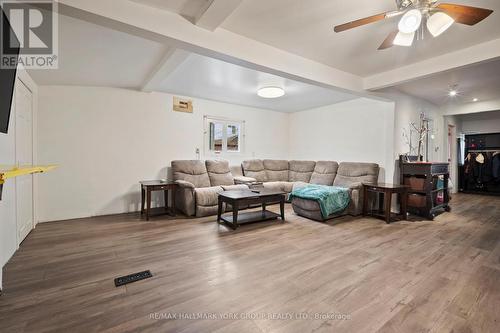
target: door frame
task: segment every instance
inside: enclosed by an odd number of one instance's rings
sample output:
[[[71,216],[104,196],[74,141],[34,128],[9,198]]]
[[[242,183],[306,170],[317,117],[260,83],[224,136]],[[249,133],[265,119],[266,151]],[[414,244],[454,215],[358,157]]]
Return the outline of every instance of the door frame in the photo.
[[[16,76],[16,85],[18,81],[26,87],[32,94],[32,145],[32,157],[33,165],[37,164],[38,147],[36,137],[37,139],[37,126],[38,104],[38,87],[31,77],[23,67],[19,65]],[[35,228],[38,223],[38,186],[37,175],[33,175],[32,187],[33,229]],[[21,242],[19,238],[19,234],[17,228],[17,207],[16,209],[16,243],[18,249]],[[15,142],[15,159],[17,162],[17,142]],[[14,119],[17,115],[17,109],[14,102]],[[14,98],[16,98],[16,88],[14,91]],[[16,201],[16,208],[17,206],[17,199]]]

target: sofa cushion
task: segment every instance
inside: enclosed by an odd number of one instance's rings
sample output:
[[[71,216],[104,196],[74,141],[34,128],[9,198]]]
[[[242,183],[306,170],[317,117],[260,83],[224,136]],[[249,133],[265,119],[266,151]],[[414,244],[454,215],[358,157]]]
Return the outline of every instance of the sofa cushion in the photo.
[[[249,188],[247,185],[243,184],[238,184],[236,185],[223,185],[222,187],[224,191],[242,191],[249,190]]]
[[[207,160],[206,165],[211,186],[234,185],[234,179],[229,166],[229,162],[225,161]]]
[[[339,166],[337,174],[334,183],[335,186],[350,187],[354,183],[376,183],[378,179],[379,169],[378,164],[372,163],[343,162]]]
[[[189,182],[193,184],[197,188],[206,187],[210,187],[210,180],[207,171],[206,166],[204,162],[199,160],[178,160],[171,163],[172,167],[173,176],[174,180],[181,180]]]
[[[334,161],[317,161],[309,183],[315,184],[332,186],[337,173],[338,163]]]
[[[213,206],[218,204],[218,194],[224,191],[222,187],[220,186],[212,186],[214,187],[196,188],[195,190],[196,206]]]
[[[286,160],[264,160],[263,163],[266,173],[267,177],[267,181],[271,182],[276,181],[283,181],[287,182],[289,179],[289,162]]]
[[[294,183],[290,182],[278,181],[274,182],[267,182],[263,183],[263,187],[266,189],[285,192],[288,193],[292,191]]]
[[[247,160],[242,162],[242,166],[244,174],[244,176],[253,178],[260,182],[264,182],[268,180],[264,165],[262,160],[254,159],[256,160]]]
[[[297,161],[293,160],[289,162],[289,182],[295,182],[299,181],[308,183],[310,180],[315,167],[316,163],[315,161]]]

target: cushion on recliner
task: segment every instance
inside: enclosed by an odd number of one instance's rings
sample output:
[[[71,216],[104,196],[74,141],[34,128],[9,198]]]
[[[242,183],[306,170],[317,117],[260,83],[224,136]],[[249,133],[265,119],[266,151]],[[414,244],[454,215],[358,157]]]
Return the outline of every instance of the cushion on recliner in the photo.
[[[353,183],[376,183],[378,179],[379,169],[378,164],[372,163],[345,162],[344,162],[341,162],[339,166],[337,174],[334,183],[335,186],[349,187]]]
[[[244,176],[253,178],[260,182],[264,182],[267,181],[267,176],[266,172],[264,168],[264,165],[262,160],[254,159],[256,160],[247,160],[242,162],[242,167],[244,175]]]
[[[297,161],[293,160],[289,162],[289,182],[304,182],[308,183],[310,180],[315,167],[316,163],[315,161]]]
[[[337,173],[338,163],[334,161],[317,161],[313,172],[310,181],[311,184],[325,185],[332,186]]]
[[[218,194],[224,191],[222,187],[220,186],[212,186],[214,187],[196,188],[195,191],[196,205],[199,206],[213,206],[218,204]]]
[[[211,185],[211,186],[230,185],[234,185],[234,179],[229,166],[229,162],[227,161],[206,160],[206,166]]]
[[[182,180],[187,181],[193,184],[197,188],[206,187],[210,187],[210,181],[204,161],[196,160],[177,160],[171,162],[173,175],[174,180]]]
[[[284,192],[289,193],[292,191],[294,183],[290,182],[278,181],[274,181],[276,182],[267,182],[263,183],[263,187],[266,189],[276,191],[280,191]]]
[[[287,182],[289,179],[289,162],[286,160],[264,160],[263,163],[267,176],[267,181],[283,181]]]

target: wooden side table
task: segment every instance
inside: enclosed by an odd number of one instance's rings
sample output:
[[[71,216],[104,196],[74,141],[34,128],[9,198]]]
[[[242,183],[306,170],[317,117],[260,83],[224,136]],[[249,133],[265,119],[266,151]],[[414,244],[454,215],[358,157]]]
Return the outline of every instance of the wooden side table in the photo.
[[[407,219],[408,186],[395,184],[381,183],[376,184],[363,184],[363,216],[371,216],[384,219],[388,225],[392,219],[391,211],[392,201],[392,195],[397,193],[400,197],[401,209],[397,217],[403,220]],[[368,206],[369,200],[368,193],[377,193],[379,196],[379,210],[375,214],[372,210],[368,211]]]
[[[165,213],[175,217],[175,198],[176,190],[178,186],[175,182],[167,180],[168,181],[154,180],[152,181],[141,181],[141,216],[145,214],[146,216],[146,220],[149,221],[151,209],[151,193],[155,191],[164,191],[165,199]],[[168,198],[169,191],[171,191],[172,197],[172,203],[169,209]]]

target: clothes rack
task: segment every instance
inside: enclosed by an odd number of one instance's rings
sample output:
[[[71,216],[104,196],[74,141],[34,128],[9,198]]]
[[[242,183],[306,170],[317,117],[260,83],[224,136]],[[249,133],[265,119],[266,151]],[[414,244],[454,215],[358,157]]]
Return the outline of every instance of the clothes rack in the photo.
[[[459,189],[461,192],[482,194],[500,195],[500,133],[493,133],[489,134],[481,134],[465,135],[465,146],[462,164],[458,164],[459,180]]]

